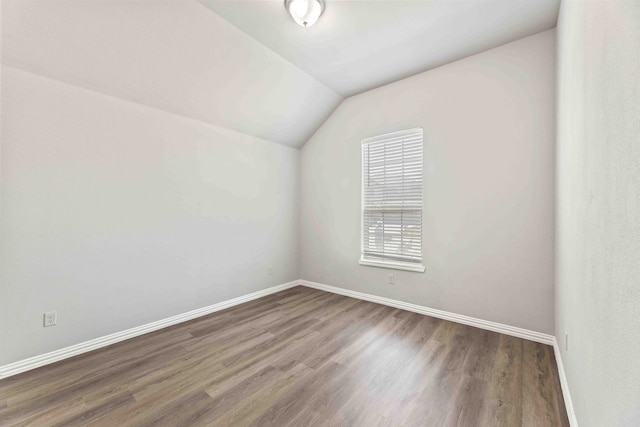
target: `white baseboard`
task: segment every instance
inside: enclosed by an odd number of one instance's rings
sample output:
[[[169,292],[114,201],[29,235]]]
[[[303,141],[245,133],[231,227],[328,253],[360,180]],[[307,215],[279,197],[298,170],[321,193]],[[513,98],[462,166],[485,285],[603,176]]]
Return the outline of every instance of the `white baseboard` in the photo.
[[[571,427],[578,427],[558,345],[554,336],[511,326],[444,311],[405,302],[305,280],[298,280],[265,289],[229,300],[119,332],[9,364],[0,367],[0,379],[8,377],[110,345],[170,326],[190,320],[250,301],[300,285],[329,292],[372,302],[459,323],[484,329],[553,346],[556,358],[561,385]]]
[[[15,375],[33,369],[110,345],[141,335],[212,313],[272,294],[300,285],[298,280],[282,284],[205,307],[153,322],[140,326],[94,339],[44,354],[26,359],[6,365],[0,367],[0,379]]]
[[[350,290],[324,284],[304,280],[300,280],[300,284],[304,286],[376,303],[413,312],[438,318],[496,332],[549,345],[553,345],[555,341],[555,337],[551,335],[481,319],[440,310],[392,299]]]
[[[556,338],[554,336],[554,341],[553,345],[556,362],[558,369],[558,373],[561,385],[562,392],[566,408],[569,421],[571,427],[578,427],[578,424],[567,380],[563,362],[562,357],[558,343]]]
[[[396,300],[355,291],[310,281],[300,280],[301,285],[312,288],[372,302],[442,319],[496,332],[553,346],[563,396],[569,420],[571,427],[578,427],[577,421],[562,360],[556,337],[551,335],[480,319]]]

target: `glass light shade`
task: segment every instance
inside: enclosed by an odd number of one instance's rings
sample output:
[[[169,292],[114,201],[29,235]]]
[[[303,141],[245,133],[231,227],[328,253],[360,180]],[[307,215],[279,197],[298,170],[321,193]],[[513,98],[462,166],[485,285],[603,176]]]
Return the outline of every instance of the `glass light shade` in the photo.
[[[291,16],[297,24],[303,27],[309,27],[315,24],[322,13],[324,9],[324,4],[322,0],[285,0],[285,7]]]

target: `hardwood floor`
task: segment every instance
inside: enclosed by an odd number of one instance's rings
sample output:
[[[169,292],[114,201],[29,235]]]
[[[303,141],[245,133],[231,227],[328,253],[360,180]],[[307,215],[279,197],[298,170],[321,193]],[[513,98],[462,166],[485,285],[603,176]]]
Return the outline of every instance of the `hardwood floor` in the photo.
[[[0,381],[0,425],[9,426],[312,426],[569,426],[552,348],[545,345],[363,301],[302,287],[295,288]]]

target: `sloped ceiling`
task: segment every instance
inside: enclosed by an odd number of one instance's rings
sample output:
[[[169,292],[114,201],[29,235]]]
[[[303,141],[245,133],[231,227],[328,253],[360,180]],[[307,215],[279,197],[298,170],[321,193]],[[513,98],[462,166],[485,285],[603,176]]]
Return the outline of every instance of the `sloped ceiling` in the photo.
[[[94,1],[82,0],[2,0],[3,64],[56,79],[96,91],[192,118],[293,147],[300,147],[342,100],[339,95],[194,0],[169,1],[157,0]]]
[[[382,85],[555,26],[560,0],[412,0],[327,1],[325,13],[314,27],[307,29],[297,26],[288,15],[280,0],[2,0],[3,64],[103,93],[293,147],[301,147],[345,97]]]
[[[282,1],[246,0],[199,0],[207,7],[343,96],[350,96],[471,55],[555,27],[560,0],[373,0],[363,1],[327,0],[324,14],[314,26],[306,29],[296,25],[288,15]]]

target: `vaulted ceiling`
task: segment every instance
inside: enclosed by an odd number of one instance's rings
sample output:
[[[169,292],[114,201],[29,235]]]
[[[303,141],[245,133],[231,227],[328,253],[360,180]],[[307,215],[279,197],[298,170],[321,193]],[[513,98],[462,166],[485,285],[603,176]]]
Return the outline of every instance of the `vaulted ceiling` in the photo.
[[[2,0],[3,64],[103,93],[293,147],[302,146],[338,105],[343,98],[550,28],[555,27],[559,0],[451,0],[328,1],[324,14],[313,28],[305,29],[297,26],[287,14],[282,1],[222,0],[100,0]]]
[[[341,96],[194,0],[97,0],[3,0],[3,64],[18,68],[110,95],[294,147],[302,145],[341,101]]]
[[[294,24],[283,6],[283,1],[245,0],[198,0],[204,5],[237,27],[343,96],[350,96],[524,37],[555,27],[559,8],[559,0],[414,0],[326,1],[325,12],[314,27],[304,28]]]

